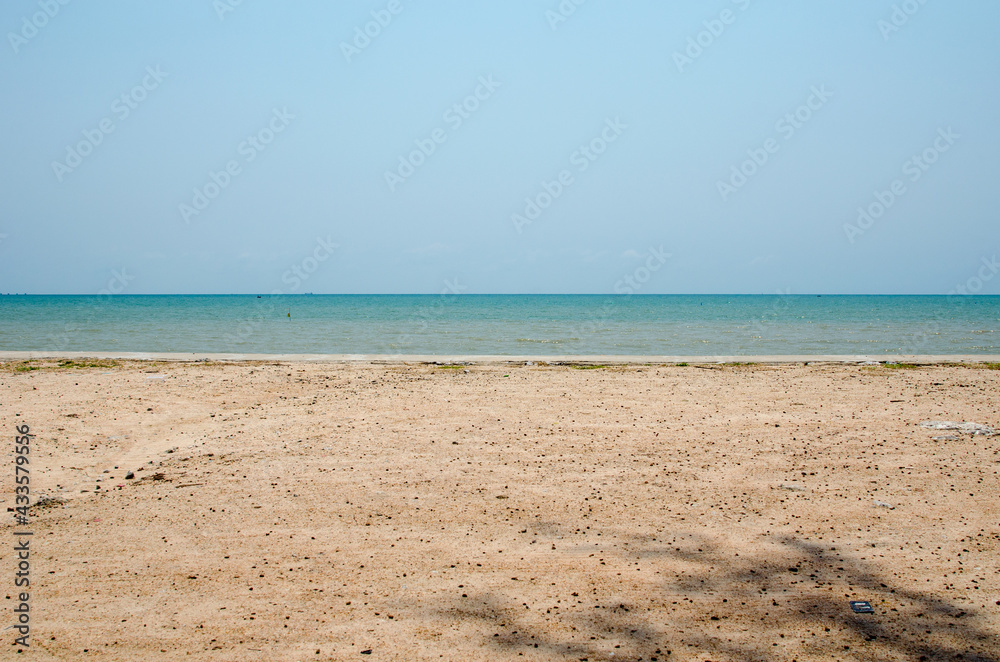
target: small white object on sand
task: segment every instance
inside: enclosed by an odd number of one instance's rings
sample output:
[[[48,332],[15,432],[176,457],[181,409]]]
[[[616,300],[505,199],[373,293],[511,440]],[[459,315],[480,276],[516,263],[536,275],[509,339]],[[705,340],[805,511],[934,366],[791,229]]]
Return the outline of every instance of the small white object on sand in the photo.
[[[920,423],[921,427],[938,430],[953,430],[975,435],[984,435],[988,436],[997,434],[996,430],[988,426],[971,422],[933,421],[925,421]]]

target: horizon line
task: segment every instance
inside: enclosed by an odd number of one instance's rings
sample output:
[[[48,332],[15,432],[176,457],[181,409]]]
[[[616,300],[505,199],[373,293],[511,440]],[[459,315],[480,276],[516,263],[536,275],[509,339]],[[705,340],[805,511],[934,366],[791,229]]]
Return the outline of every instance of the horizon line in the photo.
[[[982,293],[852,293],[848,292],[830,293],[806,292],[802,293],[781,292],[765,293],[731,292],[703,293],[634,293],[596,292],[558,293],[488,292],[479,293],[433,292],[384,292],[368,293],[348,292],[344,293],[314,292],[269,293],[263,292],[235,293],[230,292],[202,293],[175,292],[169,293],[145,293],[141,292],[123,293],[15,293],[0,293],[0,296],[76,296],[121,298],[145,296],[231,296],[280,297],[303,296],[499,296],[602,296],[627,298],[632,297],[703,296],[719,297],[724,296],[825,297],[864,296],[870,297],[906,296],[962,298],[983,297],[1000,297],[1000,293],[996,294]]]

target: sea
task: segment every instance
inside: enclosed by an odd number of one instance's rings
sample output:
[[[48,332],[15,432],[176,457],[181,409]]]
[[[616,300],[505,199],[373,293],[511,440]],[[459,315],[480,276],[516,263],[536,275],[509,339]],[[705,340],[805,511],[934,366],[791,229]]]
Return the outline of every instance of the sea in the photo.
[[[0,295],[0,351],[264,353],[269,354],[574,355],[752,356],[762,355],[1000,354],[1000,296],[662,295],[299,295],[114,295],[80,296]]]

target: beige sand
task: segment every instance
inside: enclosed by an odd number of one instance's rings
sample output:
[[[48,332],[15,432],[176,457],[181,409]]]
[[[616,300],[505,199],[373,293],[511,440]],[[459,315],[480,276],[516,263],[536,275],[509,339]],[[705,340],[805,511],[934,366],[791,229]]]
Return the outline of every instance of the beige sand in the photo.
[[[634,366],[580,370],[564,366],[467,366],[272,363],[204,364],[126,362],[83,368],[36,361],[37,370],[0,369],[4,435],[26,422],[33,431],[32,489],[66,502],[32,509],[32,647],[17,656],[13,630],[3,630],[2,659],[117,660],[1000,660],[1000,439],[924,430],[919,421],[943,419],[1000,425],[1000,371],[980,367],[740,366]],[[15,554],[9,512],[0,546],[1,628],[13,623]],[[14,505],[13,448],[9,443],[0,483],[7,505]],[[855,616],[847,606],[850,599],[871,601],[877,614]]]

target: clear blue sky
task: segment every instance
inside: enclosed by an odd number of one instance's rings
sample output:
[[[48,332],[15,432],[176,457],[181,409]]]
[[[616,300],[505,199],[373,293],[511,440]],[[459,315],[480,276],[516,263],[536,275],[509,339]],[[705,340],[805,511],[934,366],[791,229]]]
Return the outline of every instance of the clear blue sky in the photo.
[[[383,292],[437,293],[456,282],[468,293],[605,293],[650,263],[639,293],[946,293],[980,273],[982,293],[1000,293],[1000,278],[986,265],[1000,250],[996,196],[1000,159],[1000,4],[986,0],[846,0],[819,2],[565,0],[535,0],[480,2],[441,0],[356,2],[235,0],[124,1],[6,0],[0,9],[0,292],[97,293],[112,282],[126,293]],[[881,216],[859,220],[859,206]],[[665,263],[649,257],[662,247]]]

